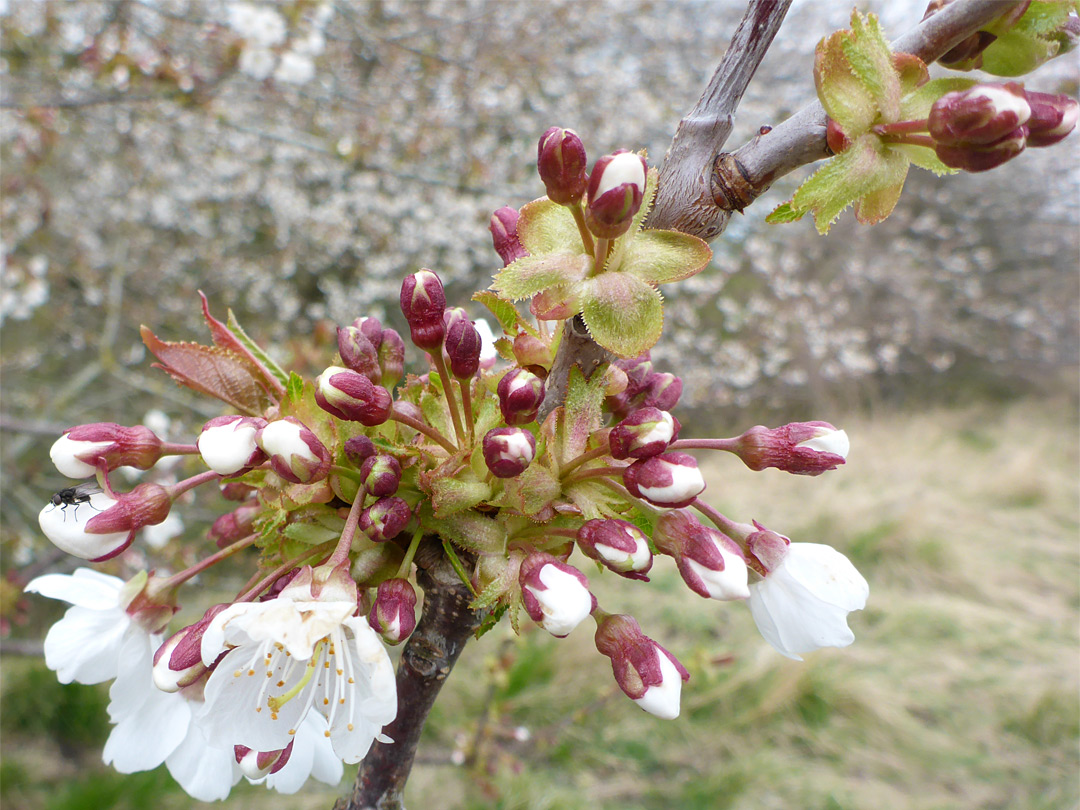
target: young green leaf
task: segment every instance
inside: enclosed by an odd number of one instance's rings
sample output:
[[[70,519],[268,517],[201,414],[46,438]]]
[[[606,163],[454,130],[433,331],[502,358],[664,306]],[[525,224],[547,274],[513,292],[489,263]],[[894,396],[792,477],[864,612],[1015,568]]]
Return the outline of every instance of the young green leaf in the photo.
[[[590,279],[587,289],[582,295],[583,306],[582,315],[592,337],[601,346],[622,357],[634,357],[653,347],[661,335],[663,324],[662,295],[654,288],[634,275],[618,272],[609,272]]]

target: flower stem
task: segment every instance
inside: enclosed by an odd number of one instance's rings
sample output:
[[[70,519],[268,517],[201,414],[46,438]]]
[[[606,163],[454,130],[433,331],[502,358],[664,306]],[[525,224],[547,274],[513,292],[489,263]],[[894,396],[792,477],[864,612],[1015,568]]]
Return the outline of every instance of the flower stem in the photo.
[[[610,249],[612,240],[603,238],[599,238],[596,242],[596,246],[594,256],[594,266],[592,275],[599,274],[602,270]]]
[[[888,135],[882,136],[883,142],[890,144],[900,144],[926,147],[932,149],[937,145],[932,137],[928,135],[908,134],[901,134],[899,135]]]
[[[614,466],[606,466],[602,467],[592,468],[578,472],[568,477],[563,479],[562,484],[568,484],[575,483],[579,481],[591,478],[601,478],[612,475],[622,476],[626,468]]]
[[[871,131],[875,134],[883,136],[888,135],[897,135],[917,133],[927,131],[928,127],[928,119],[918,119],[918,120],[894,122],[887,124],[881,124],[871,127]]]
[[[595,247],[592,236],[586,225],[580,201],[572,205],[568,206],[573,216],[581,237],[585,252],[594,255]]]
[[[363,509],[363,504],[366,497],[366,488],[361,485],[352,504],[341,536],[333,552],[326,562],[331,566],[335,566],[349,559],[349,552],[356,533],[360,516]]]
[[[736,539],[741,537],[742,533],[738,524],[728,518],[704,502],[700,498],[696,498],[691,505],[699,511],[715,524],[717,528]]]
[[[407,578],[410,572],[413,560],[423,534],[423,526],[419,524],[411,540],[402,562],[397,573],[397,578]]]
[[[607,447],[599,447],[581,454],[563,465],[560,471],[561,477],[564,477],[575,469],[583,464],[607,455],[611,450]]]
[[[165,442],[161,446],[162,455],[194,455],[200,452],[196,444],[182,444]]]
[[[453,390],[452,379],[448,371],[440,349],[440,351],[430,353],[443,384],[443,387],[459,447],[465,444],[465,435],[463,430],[456,400]]]
[[[196,563],[190,567],[167,578],[164,584],[165,589],[173,589],[210,567],[233,555],[239,551],[252,545],[257,538],[257,534],[253,533],[223,548],[214,554]]]
[[[468,433],[468,437],[470,445],[475,442],[474,423],[474,418],[471,399],[471,381],[459,380],[458,382],[461,394],[465,420]]]
[[[734,438],[721,438],[717,439],[681,439],[673,442],[667,447],[667,451],[695,449],[702,449],[719,450],[736,453],[737,449],[738,440]]]
[[[429,437],[445,449],[451,455],[457,452],[457,448],[444,436],[440,432],[418,420],[412,418],[394,410],[391,414],[391,419],[412,428],[417,431]]]
[[[322,555],[332,550],[337,541],[330,541],[312,547],[278,566],[254,585],[241,593],[234,601],[238,603],[252,600],[268,587],[282,575],[310,558]]]
[[[211,470],[209,470],[178,482],[168,488],[170,498],[175,501],[176,498],[188,491],[202,484],[212,480],[220,480],[223,476]]]

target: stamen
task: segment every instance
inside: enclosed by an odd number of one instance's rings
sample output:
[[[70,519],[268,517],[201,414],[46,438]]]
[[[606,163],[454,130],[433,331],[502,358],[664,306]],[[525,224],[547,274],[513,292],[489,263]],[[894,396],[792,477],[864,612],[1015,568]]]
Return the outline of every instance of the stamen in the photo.
[[[298,682],[290,689],[286,692],[279,696],[268,698],[268,704],[273,710],[277,711],[286,703],[302,691],[310,681],[315,669],[317,662],[325,643],[325,639],[321,639],[316,645],[312,657],[305,667],[305,672]]]

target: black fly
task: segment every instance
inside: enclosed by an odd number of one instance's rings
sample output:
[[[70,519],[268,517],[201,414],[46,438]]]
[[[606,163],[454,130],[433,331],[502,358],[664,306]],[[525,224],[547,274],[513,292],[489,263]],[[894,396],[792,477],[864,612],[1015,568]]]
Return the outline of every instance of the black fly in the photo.
[[[77,507],[84,503],[90,503],[92,496],[103,491],[99,486],[91,482],[88,482],[60,490],[51,497],[51,503],[66,513],[67,506],[75,506],[73,516],[77,518]]]

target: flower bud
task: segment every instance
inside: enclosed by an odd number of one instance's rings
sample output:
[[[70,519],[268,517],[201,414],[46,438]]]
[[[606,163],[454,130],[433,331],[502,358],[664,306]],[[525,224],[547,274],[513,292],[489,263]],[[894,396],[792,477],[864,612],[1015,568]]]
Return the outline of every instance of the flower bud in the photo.
[[[615,678],[622,691],[644,710],[663,719],[675,719],[679,715],[682,682],[689,679],[689,673],[667,650],[643,634],[636,620],[627,615],[609,615],[599,621],[594,641],[598,650],[611,660]]]
[[[536,375],[524,369],[512,368],[502,377],[497,388],[501,413],[507,424],[512,426],[526,424],[535,420],[544,396],[544,382]]]
[[[506,266],[519,258],[528,255],[527,251],[523,248],[518,238],[517,227],[519,212],[512,207],[504,206],[493,213],[490,222],[490,229],[495,250]]]
[[[935,145],[935,154],[946,166],[974,173],[990,170],[1005,163],[1018,155],[1024,150],[1028,131],[1026,126],[1021,126],[999,141],[985,146],[953,146]]]
[[[413,631],[416,625],[415,610],[417,599],[414,588],[407,579],[395,578],[384,581],[378,586],[376,598],[368,615],[368,623],[389,645],[395,645],[406,639]]]
[[[220,549],[247,536],[252,533],[255,519],[261,511],[259,505],[252,504],[239,507],[233,511],[220,516],[215,520],[208,533],[209,537]]]
[[[427,351],[439,350],[443,342],[444,334],[443,315],[446,308],[446,301],[442,283],[438,276],[430,270],[423,269],[405,278],[401,288],[400,305],[403,313],[410,327],[412,342],[418,347]]]
[[[284,749],[271,751],[259,752],[242,745],[234,745],[234,756],[240,770],[247,779],[255,782],[282,769],[290,759],[295,739],[292,739]]]
[[[653,407],[666,411],[672,410],[677,404],[681,396],[683,385],[681,379],[672,373],[664,372],[653,372],[647,378],[648,388],[641,403],[641,407]]]
[[[378,349],[359,327],[352,326],[338,328],[338,347],[340,356],[345,367],[366,377],[373,383],[378,384],[381,380],[381,368],[379,364]]]
[[[600,238],[611,239],[617,238],[627,231],[641,206],[646,185],[647,165],[643,157],[623,149],[597,160],[588,182],[588,203],[585,210],[585,221],[590,231]]]
[[[578,531],[577,541],[579,549],[587,556],[601,563],[611,570],[627,578],[649,581],[645,574],[651,569],[653,557],[645,534],[634,524],[618,519],[593,519],[584,523]]]
[[[392,495],[397,491],[401,478],[401,469],[399,461],[395,457],[388,455],[380,454],[367,458],[360,467],[360,474],[367,493],[377,498]]]
[[[113,423],[92,423],[67,429],[50,449],[50,457],[60,473],[70,478],[86,478],[95,474],[99,468],[106,472],[121,466],[130,466],[145,470],[153,467],[162,455],[162,441],[150,430],[143,426],[126,427]]]
[[[245,483],[238,481],[224,481],[220,483],[220,491],[223,497],[227,500],[241,502],[246,501],[253,497],[257,491],[257,489]]]
[[[1019,83],[977,85],[967,90],[946,93],[932,105],[928,120],[928,129],[935,142],[943,146],[979,146],[993,143],[1007,136],[1027,121],[1032,113],[1022,87]]]
[[[197,681],[209,668],[202,662],[201,651],[202,637],[213,618],[228,606],[225,604],[219,604],[211,607],[197,622],[178,631],[163,643],[156,651],[153,660],[152,676],[155,687],[166,692],[175,692]]]
[[[851,444],[846,433],[825,421],[791,423],[775,429],[756,426],[748,430],[736,439],[735,452],[750,469],[757,471],[772,467],[794,474],[815,476],[844,464]]]
[[[1026,92],[1026,98],[1031,108],[1032,114],[1026,125],[1029,130],[1027,145],[1033,147],[1042,147],[1054,144],[1062,140],[1070,134],[1076,126],[1080,112],[1080,106],[1077,101],[1064,95],[1035,92]]]
[[[115,499],[100,491],[82,492],[78,487],[58,492],[39,514],[39,526],[52,543],[69,554],[96,562],[111,558],[128,548],[140,527],[162,523],[168,516],[172,504],[168,490],[158,484],[144,483]]]
[[[404,377],[405,345],[399,333],[392,329],[388,328],[383,330],[378,354],[381,371],[381,384],[388,389],[392,389]]]
[[[376,426],[388,421],[391,412],[392,400],[388,391],[380,385],[376,385],[367,377],[355,371],[331,365],[316,379],[315,399],[322,409],[341,419],[358,422],[366,426]]]
[[[391,540],[403,531],[411,518],[412,513],[408,505],[403,499],[396,497],[383,497],[362,511],[359,520],[359,527],[372,541],[379,542]]]
[[[705,490],[705,483],[693,455],[679,452],[670,452],[637,461],[625,469],[623,481],[626,487],[634,496],[639,497],[656,506],[672,508],[686,507]]]
[[[531,618],[554,636],[561,638],[566,636],[591,613],[596,606],[596,600],[588,589],[588,580],[582,572],[548,554],[541,552],[532,552],[521,564],[519,576],[523,605]]]
[[[255,434],[268,423],[265,419],[235,415],[228,415],[214,418],[205,423],[196,444],[203,460],[211,470],[225,476],[233,475],[260,464],[267,459],[265,454],[255,443]]]
[[[380,348],[383,337],[384,328],[382,323],[378,318],[371,316],[363,316],[355,319],[351,326],[360,330],[362,334],[366,337],[376,350]]]
[[[516,477],[526,470],[535,458],[536,442],[534,436],[528,431],[517,427],[493,428],[484,437],[482,444],[483,455],[488,468],[495,477],[503,479]]]
[[[611,454],[616,459],[634,458],[639,459],[650,457],[662,453],[677,436],[681,425],[669,412],[652,407],[637,409],[609,432],[609,442]]]
[[[349,462],[358,468],[370,457],[375,455],[377,451],[373,442],[367,435],[358,435],[347,440],[344,445],[344,452]]]
[[[684,510],[675,510],[661,515],[656,525],[653,540],[659,551],[675,559],[682,577],[690,589],[704,597],[724,601],[749,598],[748,571],[743,552],[736,542],[718,530],[703,525],[691,514]]]
[[[469,320],[464,310],[460,308],[447,309],[445,347],[451,372],[458,380],[467,380],[473,377],[479,369],[482,344],[481,336],[471,320]]]
[[[327,477],[331,464],[330,453],[315,434],[294,417],[289,416],[269,423],[256,433],[256,443],[267,455],[275,474],[292,483],[312,483]]]
[[[538,142],[538,172],[545,185],[549,199],[561,205],[574,205],[580,201],[585,191],[588,179],[586,173],[587,158],[584,146],[579,136],[573,130],[556,127],[550,127]]]

